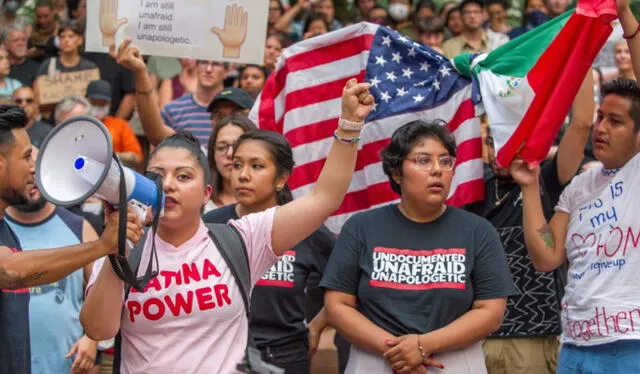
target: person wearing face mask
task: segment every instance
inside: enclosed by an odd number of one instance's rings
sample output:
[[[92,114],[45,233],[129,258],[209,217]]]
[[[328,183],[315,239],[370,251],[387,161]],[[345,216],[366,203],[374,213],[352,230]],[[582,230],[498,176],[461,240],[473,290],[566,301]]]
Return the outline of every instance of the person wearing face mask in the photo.
[[[141,146],[127,121],[109,115],[111,103],[111,87],[108,81],[103,80],[91,81],[87,88],[87,98],[91,105],[90,113],[97,119],[103,122],[111,135],[114,151],[125,165],[134,168],[139,167],[143,160],[143,156]]]
[[[508,36],[513,39],[524,33],[537,27],[549,20],[548,11],[545,3],[541,0],[525,0],[524,7],[525,11],[523,15],[522,25],[509,31]]]
[[[390,0],[388,10],[390,18],[392,22],[391,27],[401,33],[415,40],[416,38],[414,26],[410,18],[413,9],[410,0]]]

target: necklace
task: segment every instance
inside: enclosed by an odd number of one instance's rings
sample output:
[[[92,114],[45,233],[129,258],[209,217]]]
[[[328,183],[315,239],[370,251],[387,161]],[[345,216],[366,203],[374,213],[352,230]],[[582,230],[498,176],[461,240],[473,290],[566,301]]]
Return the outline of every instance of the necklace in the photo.
[[[498,179],[495,179],[495,203],[494,203],[496,207],[501,206],[505,199],[509,196],[511,191],[507,191],[501,198],[499,195],[499,186]]]

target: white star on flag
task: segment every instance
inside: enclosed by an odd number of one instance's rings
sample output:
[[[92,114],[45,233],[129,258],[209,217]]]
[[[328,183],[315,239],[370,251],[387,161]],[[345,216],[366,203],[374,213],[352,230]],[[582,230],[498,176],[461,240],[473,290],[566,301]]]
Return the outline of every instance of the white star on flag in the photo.
[[[412,47],[412,48],[408,50],[408,56],[413,57],[417,55],[417,52],[415,51],[415,47]]]
[[[420,63],[420,71],[424,71],[427,72],[429,68],[430,67],[432,67],[427,63],[429,62],[422,62],[424,63]]]
[[[434,81],[432,85],[433,86],[435,90],[439,90],[440,88],[440,82],[436,79],[434,79]]]
[[[407,68],[402,70],[403,72],[402,76],[410,79],[413,74],[414,74],[411,70],[410,68]]]
[[[396,62],[397,63],[401,63],[401,56],[399,52],[397,52],[392,54],[392,61]]]
[[[389,36],[383,36],[382,39],[382,44],[388,47],[390,47],[391,43],[391,37]]]
[[[375,64],[378,65],[384,66],[385,65],[387,61],[385,60],[383,56],[375,56],[376,60]]]
[[[413,97],[415,103],[421,102],[426,98],[421,95],[421,94],[417,94],[419,95]]]
[[[386,102],[384,103],[388,103],[389,100],[391,100],[391,96],[389,95],[387,91],[381,93],[381,100],[384,101]]]
[[[446,77],[446,76],[450,75],[450,71],[451,71],[447,66],[443,65],[440,69],[439,71],[442,75],[442,77]]]
[[[401,35],[397,40],[401,42],[405,42],[404,43],[408,42],[408,39],[403,35]]]
[[[407,94],[407,92],[403,87],[399,87],[401,88],[396,89],[397,93],[397,96],[401,97]]]
[[[381,84],[381,82],[378,78],[374,76],[372,80],[371,79],[370,83],[372,87],[377,87],[380,82]]]
[[[391,82],[395,82],[395,81],[397,78],[393,72],[393,71],[391,72],[386,72],[386,75],[387,79],[393,81]]]

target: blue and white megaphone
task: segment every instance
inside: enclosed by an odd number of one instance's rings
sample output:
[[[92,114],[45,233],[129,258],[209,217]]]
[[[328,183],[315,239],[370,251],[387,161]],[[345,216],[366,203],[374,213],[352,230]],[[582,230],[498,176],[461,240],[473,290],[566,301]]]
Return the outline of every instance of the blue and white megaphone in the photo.
[[[164,206],[164,194],[160,183],[144,176],[120,164],[113,152],[112,140],[109,132],[103,123],[92,117],[84,116],[76,116],[56,126],[46,137],[41,146],[36,163],[36,183],[43,196],[49,201],[59,206],[68,207],[77,205],[94,195],[115,206],[125,203],[133,207],[144,223],[148,206],[152,209],[156,218],[161,214]],[[120,268],[126,261],[123,236],[125,231],[121,228],[119,259],[112,255],[110,259],[118,275],[134,287],[142,278],[138,279],[135,273],[138,269],[116,269],[116,260],[120,261]],[[126,209],[121,209],[121,223],[126,224],[122,218],[126,216]],[[127,242],[127,247],[132,248],[131,244]]]

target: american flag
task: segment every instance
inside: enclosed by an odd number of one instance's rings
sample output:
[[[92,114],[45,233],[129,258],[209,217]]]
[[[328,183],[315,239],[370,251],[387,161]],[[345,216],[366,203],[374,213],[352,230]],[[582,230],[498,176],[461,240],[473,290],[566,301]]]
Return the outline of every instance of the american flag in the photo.
[[[295,196],[303,195],[312,188],[319,175],[333,140],[332,135],[338,123],[342,90],[348,80],[354,78],[372,83],[371,91],[377,103],[367,119],[361,138],[356,169],[348,192],[341,206],[327,222],[329,228],[336,233],[349,217],[357,212],[398,200],[398,195],[393,192],[382,169],[380,151],[387,145],[394,130],[407,122],[418,119],[432,120],[443,119],[455,136],[458,148],[457,165],[448,201],[450,205],[459,206],[484,198],[481,133],[474,97],[479,98],[477,87],[471,80],[458,74],[448,59],[428,47],[413,41],[391,29],[367,23],[360,23],[334,32],[300,42],[283,51],[275,71],[268,80],[250,115],[260,128],[280,132],[290,141],[297,166],[288,182]]]

